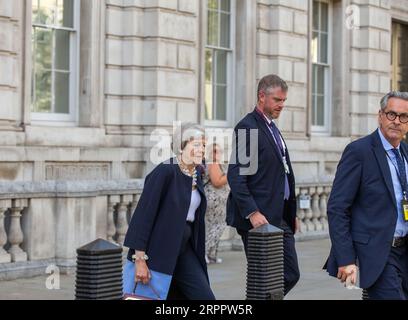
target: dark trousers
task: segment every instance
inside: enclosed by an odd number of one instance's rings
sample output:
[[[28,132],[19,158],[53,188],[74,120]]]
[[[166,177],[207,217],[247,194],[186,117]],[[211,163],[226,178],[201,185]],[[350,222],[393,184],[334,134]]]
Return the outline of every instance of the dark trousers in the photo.
[[[284,231],[284,295],[287,295],[289,292],[296,284],[299,281],[300,275],[297,256],[295,248],[295,242],[294,235],[292,231],[286,222],[282,221],[280,228]],[[247,255],[248,239],[248,231],[237,230],[242,239],[244,246],[246,256]]]
[[[408,300],[408,246],[407,245],[397,248],[392,248],[388,260],[384,269],[380,276],[377,280],[371,287],[367,289],[367,293],[370,300]]]
[[[181,249],[173,275],[172,281],[169,292],[168,300],[215,300],[215,297],[211,289],[205,272],[192,246],[192,225],[187,222],[183,237]]]

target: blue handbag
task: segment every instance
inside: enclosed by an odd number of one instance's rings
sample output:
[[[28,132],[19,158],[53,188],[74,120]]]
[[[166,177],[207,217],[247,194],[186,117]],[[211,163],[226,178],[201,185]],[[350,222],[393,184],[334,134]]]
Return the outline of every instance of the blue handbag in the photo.
[[[170,287],[173,276],[162,273],[156,271],[150,270],[151,275],[151,279],[149,284],[145,285],[141,283],[135,284],[135,264],[127,260],[123,270],[123,296],[126,297],[133,296],[137,297],[133,300],[142,300],[141,296],[147,299],[144,300],[152,299],[150,300],[166,300]]]

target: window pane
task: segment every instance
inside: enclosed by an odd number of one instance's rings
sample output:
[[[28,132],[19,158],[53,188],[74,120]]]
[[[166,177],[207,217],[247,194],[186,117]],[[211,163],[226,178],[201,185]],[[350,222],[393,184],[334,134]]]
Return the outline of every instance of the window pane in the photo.
[[[56,21],[55,20],[56,15],[57,11],[57,0],[33,0],[33,9],[34,13],[33,22],[35,23],[47,25],[54,25]]]
[[[313,64],[318,62],[318,58],[319,40],[318,34],[317,32],[313,32],[312,38],[311,49],[311,56]]]
[[[68,28],[73,28],[73,20],[74,4],[74,0],[58,0],[58,9],[57,22],[59,26],[70,27]]]
[[[216,119],[219,120],[226,121],[226,87],[224,86],[217,86],[216,88],[217,92],[216,99]]]
[[[319,61],[323,63],[328,63],[328,35],[326,34],[320,34],[320,54]]]
[[[221,0],[221,10],[225,11],[230,12],[230,0]]]
[[[220,46],[222,47],[229,48],[230,46],[230,15],[228,14],[223,14],[222,12],[221,17],[221,41]]]
[[[218,12],[212,11],[208,11],[208,45],[217,46],[219,45],[219,27]]]
[[[213,61],[212,50],[208,49],[206,49],[205,54],[205,79],[206,83],[211,83],[213,80]]]
[[[313,30],[319,30],[319,2],[315,1],[313,3]]]
[[[40,70],[40,71],[45,69],[50,70],[52,67],[52,31],[48,29],[38,28],[33,27],[33,44],[34,66],[35,70]]]
[[[325,91],[324,93],[325,86],[324,85],[325,81],[324,74],[324,68],[323,66],[315,65],[313,67],[314,71],[313,74],[313,93],[315,94],[319,94],[324,95]]]
[[[70,32],[68,31],[60,30],[56,30],[55,33],[56,40],[55,53],[55,69],[69,71],[70,55]]]
[[[218,1],[220,0],[208,0],[208,8],[214,9],[218,9]]]
[[[45,72],[40,71],[33,75],[35,80],[34,83],[35,100],[33,106],[33,112],[42,112],[47,113],[51,112],[52,108],[52,104],[51,85],[52,81],[51,76],[51,71],[43,71]]]
[[[313,123],[311,123],[315,126],[323,126],[325,125],[324,121],[325,117],[324,104],[324,97],[322,96],[313,96],[313,108],[312,117]]]
[[[222,84],[226,85],[227,83],[227,52],[218,50],[216,52],[217,67],[216,74],[217,75],[216,79],[216,83],[218,84]]]
[[[69,114],[69,73],[65,73],[57,72],[55,74],[55,111],[56,113],[65,114]]]
[[[39,6],[39,0],[32,0],[32,21],[35,22],[33,23],[38,22]]]
[[[328,4],[326,3],[320,3],[321,7],[321,13],[320,11],[321,17],[320,15],[321,20],[320,25],[320,30],[326,32],[328,32]]]
[[[325,125],[324,120],[325,116],[324,103],[324,97],[322,96],[317,96],[316,99],[316,125],[319,126],[323,126]]]
[[[213,120],[213,87],[211,83],[206,83],[205,88],[205,116],[206,120]]]

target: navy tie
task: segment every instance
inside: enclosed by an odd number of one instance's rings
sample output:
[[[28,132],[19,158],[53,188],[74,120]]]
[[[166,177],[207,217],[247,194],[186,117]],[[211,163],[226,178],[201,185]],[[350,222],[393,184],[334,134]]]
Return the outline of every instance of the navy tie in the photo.
[[[272,120],[269,125],[272,131],[274,138],[275,141],[281,154],[282,158],[285,156],[285,150],[282,143],[281,139],[281,135],[278,128],[277,127]],[[289,183],[287,174],[285,174],[285,182],[284,199],[287,200],[289,199],[290,193]]]
[[[282,158],[285,154],[285,151],[282,144],[281,137],[279,130],[276,125],[275,125],[273,121],[270,122],[270,127],[272,131],[274,137],[278,147],[282,155]]]
[[[406,173],[405,164],[402,158],[398,149],[395,148],[391,150],[394,154],[395,155],[398,168],[399,176],[400,183],[402,188],[403,192],[406,192],[407,190],[407,180]]]

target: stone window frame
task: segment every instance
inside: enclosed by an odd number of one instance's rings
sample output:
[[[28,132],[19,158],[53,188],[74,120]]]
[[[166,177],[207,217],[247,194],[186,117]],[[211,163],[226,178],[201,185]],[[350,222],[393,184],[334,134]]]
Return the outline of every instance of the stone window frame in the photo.
[[[312,0],[310,8],[311,22],[310,43],[312,43],[313,33],[315,31],[313,27],[313,20],[314,2],[319,2],[328,4],[328,31],[327,54],[328,59],[327,63],[314,63],[311,54],[310,59],[311,66],[310,69],[310,103],[311,131],[313,135],[331,135],[332,119],[332,114],[333,106],[332,108],[333,78],[333,8],[333,2],[330,0]],[[325,98],[324,105],[325,117],[323,126],[313,125],[313,117],[312,119],[313,111],[313,68],[315,64],[324,66],[326,70],[325,83],[324,82],[325,90],[324,94]]]
[[[199,15],[200,19],[200,31],[199,29],[200,38],[199,75],[200,73],[199,82],[199,122],[209,127],[229,128],[234,126],[245,114],[253,110],[256,102],[256,54],[257,24],[257,1],[235,0],[235,20],[241,23],[235,23],[234,29],[235,35],[235,50],[233,72],[233,86],[231,96],[231,112],[229,120],[221,124],[213,121],[205,121],[204,98],[205,68],[204,51],[206,40],[205,36],[207,28],[206,0],[201,2]]]
[[[347,9],[350,4],[348,1],[340,0],[330,0],[332,7],[332,22],[331,24],[333,32],[336,36],[332,41],[331,47],[332,69],[331,79],[336,85],[331,87],[331,115],[330,119],[331,123],[329,132],[314,132],[312,129],[312,71],[311,48],[309,49],[308,60],[308,136],[321,136],[344,137],[348,137],[351,131],[350,116],[350,91],[351,85],[350,81],[351,39],[351,31],[345,27],[345,17],[347,17]],[[312,14],[313,0],[309,0],[308,8],[309,14],[309,45],[311,44],[312,34]]]
[[[39,28],[56,31],[61,30],[70,32],[70,49],[69,56],[70,60],[69,67],[69,114],[60,114],[53,112],[48,113],[44,112],[42,113],[31,110],[31,116],[33,121],[47,121],[73,123],[77,122],[77,113],[79,100],[78,97],[79,62],[79,52],[80,18],[80,0],[73,0],[73,27],[63,27],[47,24],[39,24],[32,21],[32,28]],[[55,84],[55,80],[53,75],[51,82],[52,88]],[[51,108],[55,108],[55,102],[52,98],[51,104]],[[54,62],[52,63],[51,71],[55,71]],[[38,0],[31,0],[32,3]],[[52,49],[54,52],[55,48]],[[33,53],[32,49],[31,53]]]
[[[235,118],[234,120],[235,115],[233,106],[235,105],[235,81],[236,75],[235,71],[236,67],[236,20],[237,14],[236,5],[237,7],[236,1],[231,0],[230,3],[231,6],[230,11],[230,24],[231,28],[230,33],[230,43],[227,71],[227,98],[226,121],[218,120],[208,120],[205,116],[205,85],[206,81],[205,76],[205,50],[212,47],[207,45],[208,15],[208,0],[201,2],[201,11],[202,23],[201,27],[202,41],[202,59],[200,59],[202,66],[201,83],[200,87],[202,95],[201,101],[202,109],[201,121],[205,126],[212,127],[229,127],[234,124]]]
[[[78,74],[77,93],[78,107],[76,113],[77,115],[75,121],[55,121],[55,119],[43,120],[37,120],[32,116],[31,105],[31,92],[32,86],[31,82],[32,72],[32,47],[31,43],[32,21],[32,0],[26,0],[24,5],[25,19],[23,47],[24,59],[23,74],[24,80],[23,97],[24,101],[23,108],[23,126],[68,127],[80,127],[99,128],[103,127],[103,122],[105,59],[105,34],[106,6],[104,1],[96,0],[79,0],[80,13],[79,47]]]

